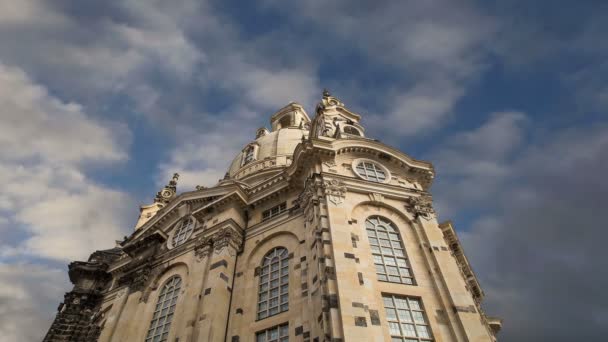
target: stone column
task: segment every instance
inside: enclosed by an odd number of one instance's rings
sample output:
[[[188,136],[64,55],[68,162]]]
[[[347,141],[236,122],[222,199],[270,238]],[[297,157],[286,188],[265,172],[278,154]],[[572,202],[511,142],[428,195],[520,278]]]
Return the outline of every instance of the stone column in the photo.
[[[208,257],[208,267],[207,275],[204,282],[203,299],[204,304],[200,309],[198,318],[195,322],[196,326],[194,330],[193,340],[198,341],[211,341],[224,342],[229,313],[232,291],[234,271],[236,263],[237,255],[242,246],[243,238],[239,228],[229,225],[216,231],[210,238],[213,243],[213,250]]]
[[[184,334],[186,342],[190,342],[194,340],[195,328],[199,319],[198,314],[202,310],[203,294],[203,287],[207,278],[207,269],[208,271],[210,257],[209,256],[212,251],[213,247],[209,238],[201,238],[197,243],[195,250],[194,261],[191,274],[193,284],[193,288],[191,293],[193,302],[185,314],[185,318],[187,321],[186,328]]]
[[[99,342],[108,342],[112,340],[114,334],[127,300],[129,292],[129,288],[125,287],[116,293],[115,302],[113,303],[113,307],[109,313],[103,330],[99,338]]]

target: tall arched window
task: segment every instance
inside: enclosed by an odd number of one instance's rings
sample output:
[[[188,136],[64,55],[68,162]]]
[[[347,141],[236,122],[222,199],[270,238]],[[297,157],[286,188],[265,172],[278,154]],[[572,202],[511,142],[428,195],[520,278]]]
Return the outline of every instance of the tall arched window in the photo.
[[[403,243],[400,235],[394,224],[387,219],[379,216],[371,216],[366,220],[365,224],[377,274],[379,280],[409,284],[415,284]]]
[[[278,247],[272,250],[264,257],[260,271],[260,276],[258,302],[258,319],[262,319],[288,310],[288,287],[289,275],[288,252],[286,248]]]
[[[146,337],[145,342],[164,342],[168,340],[169,331],[181,287],[181,278],[178,276],[172,276],[161,289],[149,329]]]

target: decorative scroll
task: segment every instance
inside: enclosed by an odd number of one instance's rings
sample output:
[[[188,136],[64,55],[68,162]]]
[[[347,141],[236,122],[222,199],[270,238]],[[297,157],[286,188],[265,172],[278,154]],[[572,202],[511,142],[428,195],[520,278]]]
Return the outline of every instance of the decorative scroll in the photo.
[[[435,212],[432,206],[432,197],[428,194],[423,194],[417,197],[411,197],[407,200],[408,204],[406,207],[408,211],[414,214],[416,217],[421,216],[427,219],[429,219]]]

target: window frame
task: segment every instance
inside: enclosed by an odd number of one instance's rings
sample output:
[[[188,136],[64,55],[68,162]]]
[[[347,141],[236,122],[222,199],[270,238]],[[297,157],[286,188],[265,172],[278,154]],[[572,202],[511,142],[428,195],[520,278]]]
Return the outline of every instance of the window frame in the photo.
[[[174,229],[168,242],[171,249],[182,245],[191,237],[196,226],[196,221],[193,216],[190,216],[181,220],[177,223],[178,227]],[[189,226],[183,235],[181,231],[183,229],[185,224],[189,224]],[[182,238],[179,237],[182,236]]]
[[[400,341],[430,342],[434,341],[431,325],[429,318],[421,297],[404,295],[391,293],[383,293],[381,295],[386,319],[387,323],[388,333],[392,341],[398,341],[395,339],[400,339]],[[406,331],[413,331],[416,336],[410,336],[406,335]],[[420,331],[425,331],[427,336],[420,336]],[[399,334],[394,333],[396,327],[399,331]],[[387,302],[390,298],[390,306],[387,306]],[[403,328],[409,326],[411,330]],[[410,303],[418,303],[414,306]],[[399,305],[397,300],[402,300],[399,302],[401,306]],[[419,329],[419,327],[426,327],[423,329]],[[406,306],[402,306],[405,302]]]
[[[144,341],[149,342],[155,341],[155,336],[161,336],[159,342],[167,342],[171,331],[170,331],[175,312],[183,282],[181,276],[176,274],[168,278],[162,286],[157,298],[156,304]],[[169,286],[173,287],[172,289],[168,290]],[[171,291],[168,294],[167,291]]]
[[[278,216],[287,211],[287,207],[286,202],[283,202],[263,211],[262,214],[262,221],[266,221]]]
[[[381,184],[385,184],[391,181],[391,172],[385,166],[378,162],[370,159],[363,158],[359,158],[352,161],[351,165],[353,172],[361,179],[371,182]],[[384,172],[385,178],[384,180],[379,180],[379,177],[376,176],[376,180],[371,179],[367,177],[367,171],[365,176],[360,174],[357,169],[360,163],[364,163],[373,164],[374,168]],[[364,165],[365,170],[365,164]],[[377,171],[374,172],[377,173]]]
[[[378,281],[417,286],[416,278],[412,269],[411,263],[405,245],[403,237],[397,225],[387,218],[379,215],[371,215],[366,218],[364,222],[364,228],[366,232],[374,266]],[[378,227],[383,227],[385,226],[391,227],[393,232],[386,228],[378,231]],[[378,223],[374,223],[371,219],[376,219]],[[373,235],[369,234],[371,230],[375,233]],[[380,267],[383,272],[378,272]],[[368,221],[372,227],[368,226]],[[390,271],[394,268],[394,272]]]
[[[265,254],[260,265],[257,293],[256,312],[256,320],[261,320],[289,311],[289,252],[287,248],[278,246],[272,249]],[[272,300],[276,300],[276,305],[271,306]],[[276,281],[276,286],[272,286],[274,281]],[[272,276],[276,271],[276,278]],[[274,258],[279,258],[276,262]],[[276,289],[276,294],[272,294]],[[276,308],[276,312],[271,311]]]
[[[256,342],[260,341],[259,338],[260,335],[264,334],[263,342],[289,342],[289,322],[283,323],[255,332],[255,340]],[[276,339],[269,340],[268,335],[271,331],[276,329],[278,334]],[[286,333],[282,335],[282,333]]]
[[[242,165],[243,166],[255,161],[256,159],[256,149],[254,145],[248,145],[244,150],[243,154],[243,158]]]

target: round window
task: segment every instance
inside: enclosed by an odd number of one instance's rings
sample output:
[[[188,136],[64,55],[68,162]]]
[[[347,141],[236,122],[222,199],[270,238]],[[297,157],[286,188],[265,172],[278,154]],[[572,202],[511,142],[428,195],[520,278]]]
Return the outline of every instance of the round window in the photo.
[[[383,183],[387,182],[390,176],[388,170],[384,167],[376,163],[369,160],[356,160],[354,163],[356,173],[360,177],[366,180],[374,182]]]
[[[172,246],[175,247],[180,245],[186,241],[192,233],[194,226],[194,219],[191,217],[182,221],[179,227],[174,233],[172,241]]]

